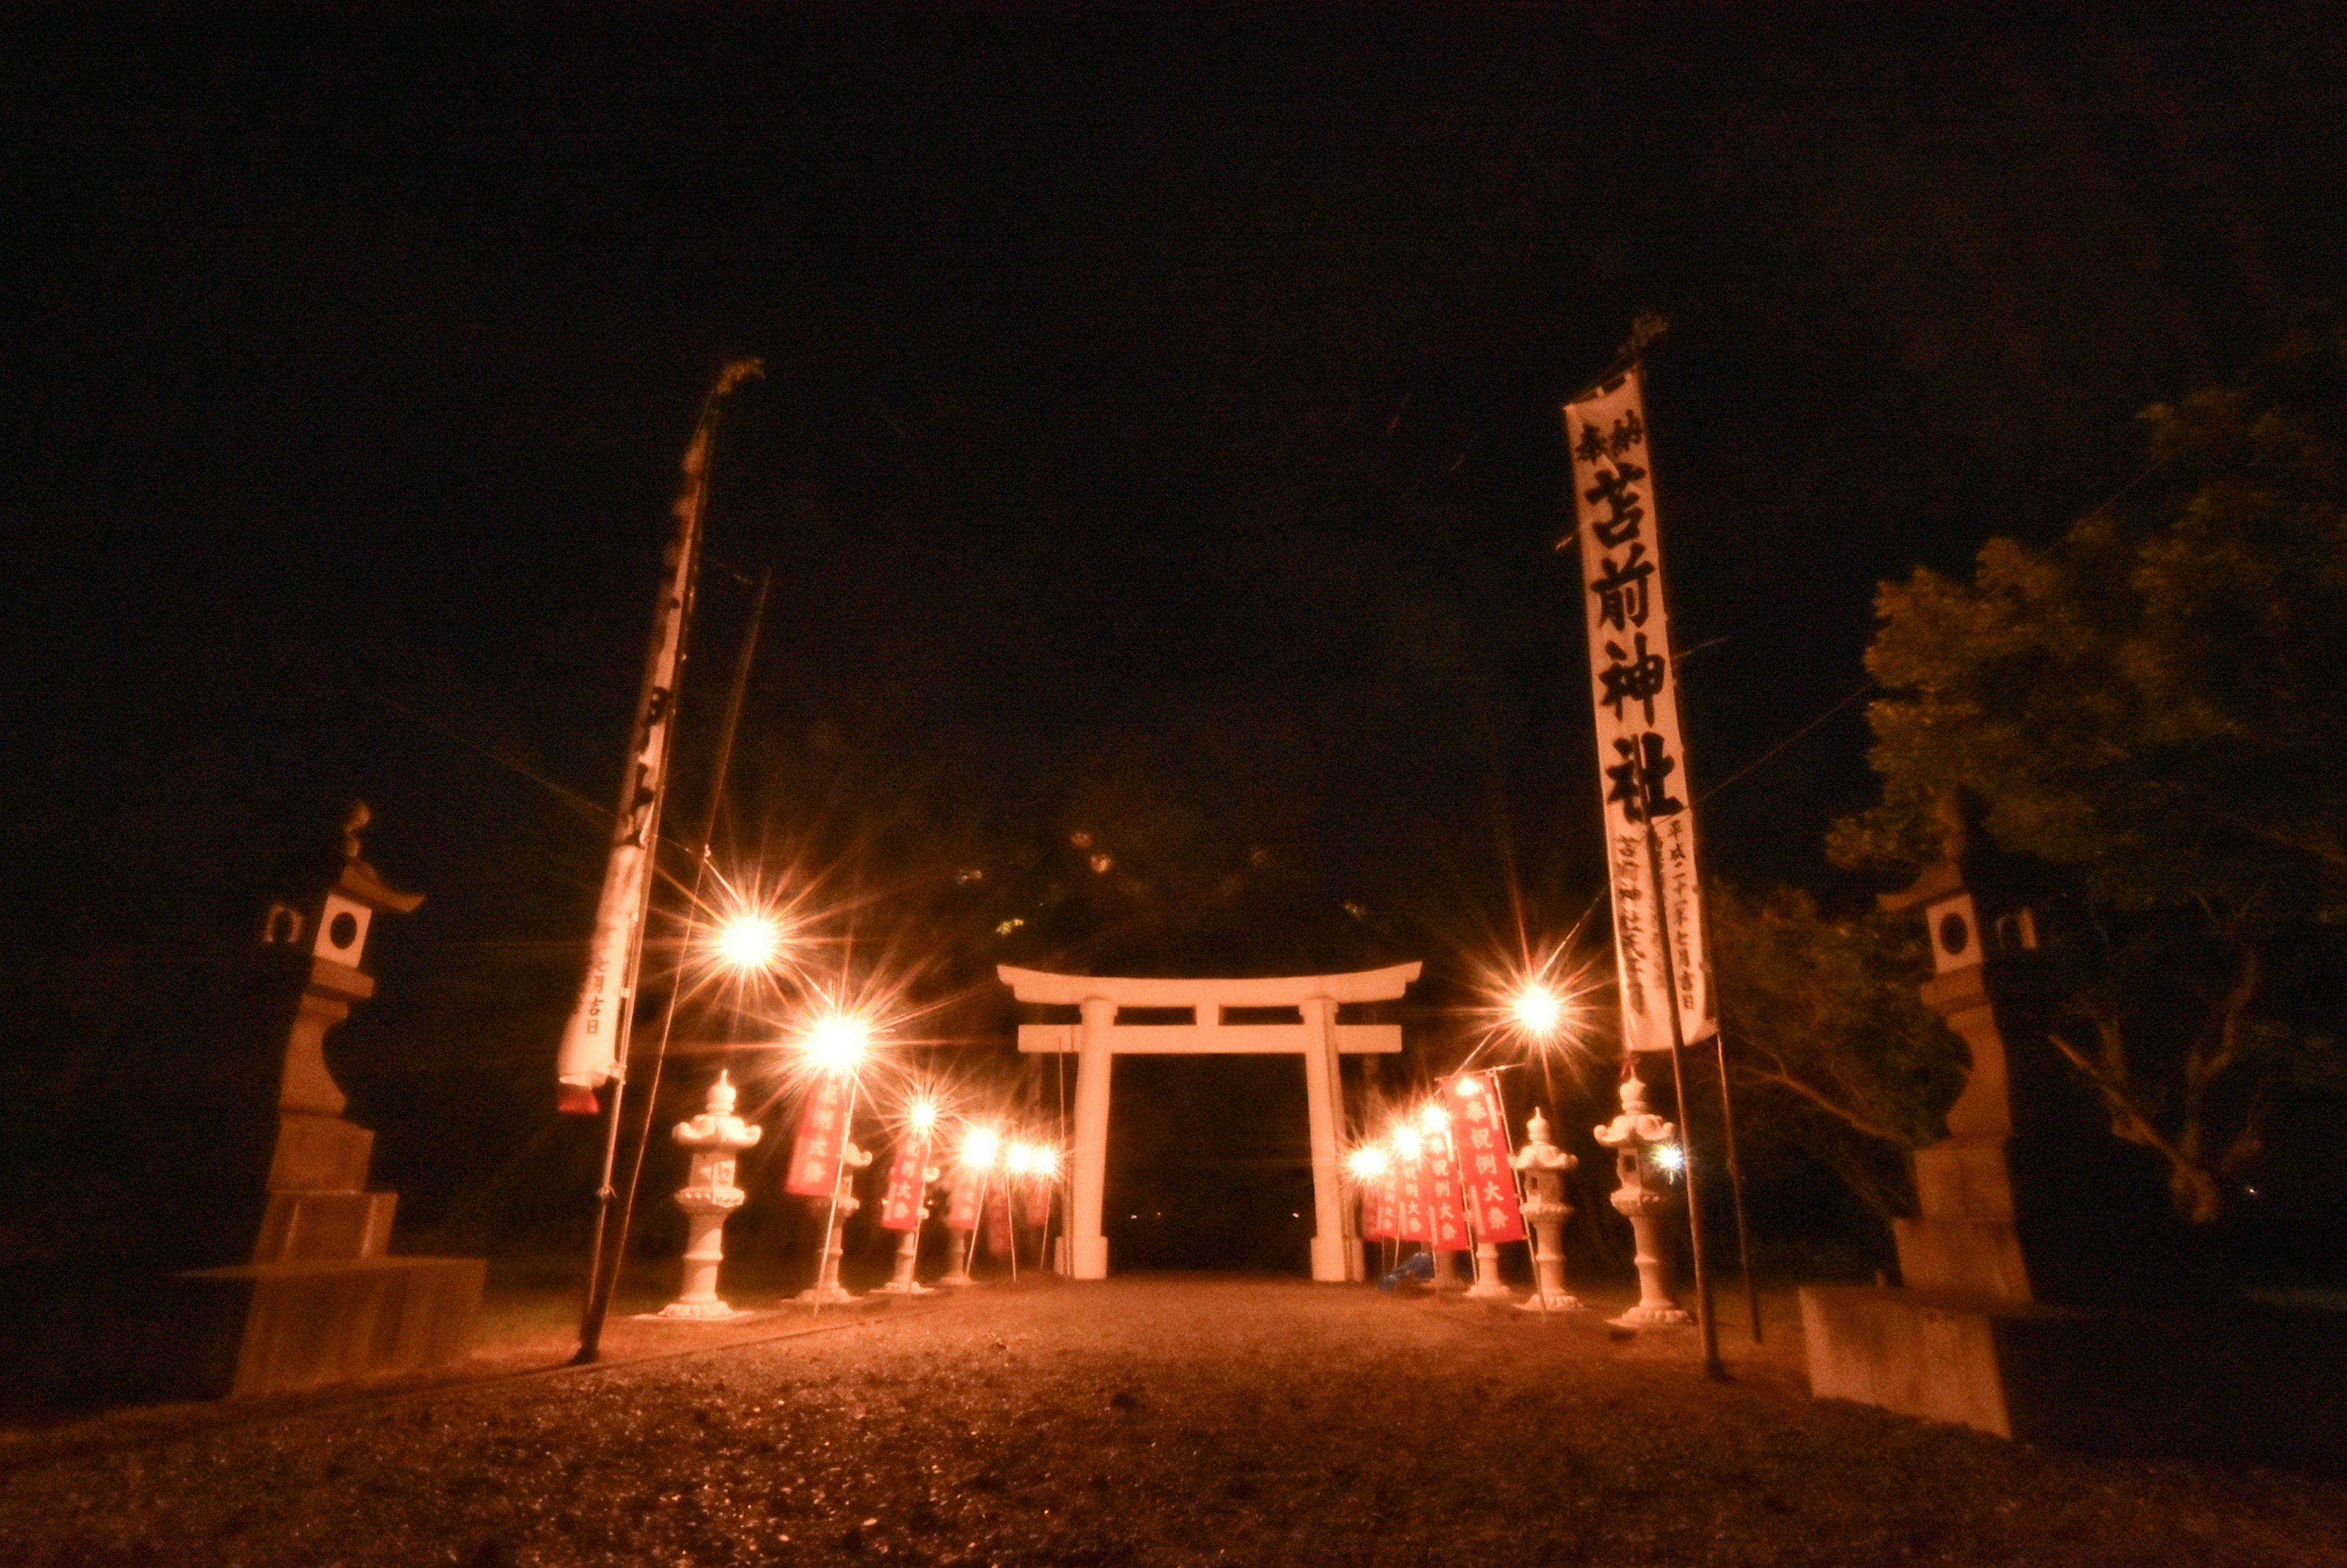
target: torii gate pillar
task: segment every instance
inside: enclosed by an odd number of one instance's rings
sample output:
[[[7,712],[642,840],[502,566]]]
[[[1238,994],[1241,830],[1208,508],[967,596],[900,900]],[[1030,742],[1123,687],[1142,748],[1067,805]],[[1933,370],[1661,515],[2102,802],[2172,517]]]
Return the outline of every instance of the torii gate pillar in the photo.
[[[1106,1149],[1110,1121],[1112,1050],[1108,1042],[1118,1004],[1106,997],[1091,997],[1082,1002],[1075,1103],[1070,1241],[1070,1272],[1077,1279],[1104,1279],[1107,1269],[1108,1246],[1102,1225]]]
[[[1316,1231],[1310,1245],[1313,1278],[1337,1283],[1364,1277],[1362,1255],[1344,1190],[1339,1154],[1346,1129],[1340,1055],[1399,1050],[1399,1026],[1337,1024],[1339,1004],[1399,999],[1421,970],[1413,962],[1379,970],[1326,976],[1241,979],[1164,979],[1057,975],[1002,966],[998,975],[1021,1001],[1079,1007],[1081,1023],[1023,1025],[1018,1034],[1022,1052],[1073,1052],[1078,1058],[1068,1266],[1075,1279],[1104,1279],[1109,1258],[1102,1214],[1113,1058],[1125,1053],[1298,1053],[1304,1060],[1314,1182]],[[1295,1009],[1297,1021],[1235,1024],[1224,1020],[1225,1008]],[[1120,1008],[1189,1010],[1188,1023],[1119,1024]]]

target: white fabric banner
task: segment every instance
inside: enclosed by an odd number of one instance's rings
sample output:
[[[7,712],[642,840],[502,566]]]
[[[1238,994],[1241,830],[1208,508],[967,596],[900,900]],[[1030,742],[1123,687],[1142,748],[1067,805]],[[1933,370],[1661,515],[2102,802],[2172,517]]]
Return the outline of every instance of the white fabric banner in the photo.
[[[686,483],[675,507],[676,531],[668,548],[613,838],[592,932],[586,975],[558,1051],[558,1080],[568,1091],[588,1091],[617,1076],[622,1058],[620,1039],[641,916],[654,866],[659,810],[670,747],[686,613],[699,540],[702,469],[708,446],[706,422],[686,455]],[[591,1102],[580,1097],[578,1109],[591,1109]]]
[[[1689,1043],[1709,1038],[1717,1024],[1703,923],[1692,805],[1676,692],[1640,377],[1633,368],[1563,406],[1564,431],[1571,455],[1587,621],[1603,811],[1611,882],[1624,1048],[1643,1051],[1668,1050],[1672,1045],[1660,932],[1665,913],[1682,1037]],[[1646,835],[1650,822],[1659,841],[1665,898],[1658,913]]]

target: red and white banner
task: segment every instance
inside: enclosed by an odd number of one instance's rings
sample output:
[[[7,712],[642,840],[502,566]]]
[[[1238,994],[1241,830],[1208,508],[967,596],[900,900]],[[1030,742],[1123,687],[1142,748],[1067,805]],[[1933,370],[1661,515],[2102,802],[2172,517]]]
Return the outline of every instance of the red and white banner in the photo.
[[[1386,1168],[1361,1187],[1361,1235],[1364,1240],[1382,1240],[1395,1238],[1399,1233],[1399,1218],[1396,1190],[1398,1172],[1397,1165],[1389,1162]]]
[[[1031,1229],[1048,1229],[1051,1217],[1055,1184],[1048,1176],[1032,1180],[1026,1193],[1022,1223]]]
[[[1430,1242],[1438,1251],[1466,1250],[1471,1245],[1460,1197],[1458,1165],[1447,1133],[1429,1134],[1425,1147],[1425,1165],[1429,1193],[1428,1215],[1431,1230]]]
[[[899,1142],[890,1172],[878,1222],[882,1228],[901,1231],[914,1230],[919,1226],[926,1184],[928,1139],[910,1134]]]
[[[1419,1154],[1399,1158],[1397,1167],[1397,1189],[1399,1204],[1399,1239],[1427,1242],[1432,1238],[1431,1214],[1433,1190],[1428,1173],[1423,1148]]]
[[[1470,1219],[1479,1241],[1512,1242],[1526,1240],[1515,1175],[1508,1161],[1507,1137],[1496,1083],[1486,1076],[1481,1091],[1460,1097],[1456,1116],[1460,1132],[1460,1155],[1462,1177],[1469,1194]]]
[[[825,1074],[815,1081],[805,1102],[786,1177],[785,1189],[790,1194],[829,1197],[837,1186],[846,1137],[852,1080],[845,1074]]]
[[[999,1184],[992,1191],[986,1204],[986,1222],[984,1245],[989,1256],[1010,1256],[1013,1246],[1012,1214],[1010,1194],[1007,1186]]]
[[[958,1173],[950,1198],[946,1223],[949,1228],[967,1233],[977,1229],[979,1214],[979,1204],[988,1183],[984,1173],[965,1168]]]
[[[1640,374],[1634,367],[1563,406],[1564,432],[1572,459],[1615,940],[1624,1044],[1629,1050],[1667,1050],[1672,1046],[1660,929],[1666,912],[1680,1032],[1688,1043],[1709,1038],[1717,1024],[1703,926],[1692,804],[1676,695]],[[1646,838],[1650,823],[1660,843],[1664,889],[1658,907]]]

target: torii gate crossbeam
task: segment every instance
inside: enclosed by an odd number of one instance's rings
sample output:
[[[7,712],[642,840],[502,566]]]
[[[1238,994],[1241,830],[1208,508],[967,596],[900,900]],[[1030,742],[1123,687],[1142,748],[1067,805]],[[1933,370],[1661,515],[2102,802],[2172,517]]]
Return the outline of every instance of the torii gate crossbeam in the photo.
[[[1338,1161],[1345,1120],[1339,1059],[1342,1054],[1396,1053],[1402,1044],[1399,1025],[1338,1025],[1335,1014],[1339,1004],[1399,999],[1419,975],[1421,965],[1414,962],[1377,970],[1320,976],[1234,979],[1142,979],[1063,975],[1001,966],[998,976],[1020,1001],[1079,1007],[1081,1024],[1022,1024],[1018,1047],[1024,1052],[1073,1052],[1078,1059],[1070,1222],[1070,1271],[1076,1279],[1105,1278],[1109,1256],[1102,1215],[1112,1061],[1117,1054],[1298,1053],[1306,1065],[1317,1229],[1310,1247],[1314,1280],[1337,1282],[1362,1278],[1362,1253],[1348,1222]],[[1227,1024],[1225,1009],[1295,1008],[1300,1022]],[[1119,1024],[1119,1010],[1127,1008],[1192,1010],[1190,1023]]]

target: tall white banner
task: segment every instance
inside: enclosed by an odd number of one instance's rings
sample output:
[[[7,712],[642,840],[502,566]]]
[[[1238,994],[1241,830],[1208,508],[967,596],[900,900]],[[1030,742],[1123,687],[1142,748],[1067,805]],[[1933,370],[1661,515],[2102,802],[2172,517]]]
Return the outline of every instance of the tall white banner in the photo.
[[[1675,981],[1681,1038],[1690,1042],[1708,1038],[1717,1024],[1705,938],[1691,800],[1672,663],[1641,379],[1634,367],[1563,406],[1563,424],[1572,457],[1620,990],[1624,1045],[1628,1050],[1667,1051],[1673,1044],[1666,999]],[[1663,887],[1659,908],[1647,838],[1650,824],[1659,842]],[[1666,982],[1661,935],[1669,932],[1670,982]]]
[[[622,1059],[621,1038],[646,899],[654,871],[659,815],[673,729],[677,684],[698,547],[710,422],[706,415],[684,459],[685,481],[675,507],[675,531],[664,555],[662,579],[612,838],[579,996],[559,1046],[557,1069],[563,1110],[587,1112],[597,1110],[592,1090],[618,1075]]]

